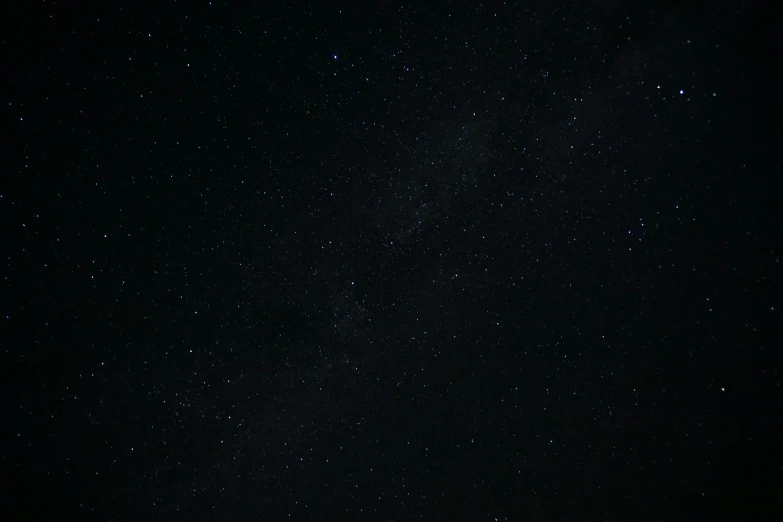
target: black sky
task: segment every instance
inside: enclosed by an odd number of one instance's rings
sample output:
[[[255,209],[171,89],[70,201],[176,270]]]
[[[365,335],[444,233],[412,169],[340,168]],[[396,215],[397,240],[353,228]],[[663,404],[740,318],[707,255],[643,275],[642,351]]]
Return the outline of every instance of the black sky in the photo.
[[[775,179],[780,178],[779,104],[769,83],[775,60],[765,55],[776,34],[763,31],[749,4],[692,2],[455,3],[435,6],[380,1],[357,5],[199,1],[130,3],[22,2],[4,8],[2,116],[6,130],[1,199],[6,256],[0,362],[4,401],[3,506],[10,520],[728,520],[778,518],[783,461],[774,419],[781,417],[778,342],[781,230]]]

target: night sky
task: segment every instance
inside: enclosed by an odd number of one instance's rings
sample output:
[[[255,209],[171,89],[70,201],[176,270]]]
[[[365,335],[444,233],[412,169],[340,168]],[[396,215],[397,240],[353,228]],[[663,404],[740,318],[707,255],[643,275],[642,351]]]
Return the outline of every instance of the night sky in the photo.
[[[345,520],[742,520],[779,519],[783,474],[779,348],[781,222],[778,218],[780,122],[769,78],[779,59],[767,55],[780,33],[763,34],[750,7],[742,2],[455,2],[451,6],[380,1],[340,8],[333,3],[188,1],[79,3],[46,0],[5,6],[2,39],[2,221],[4,257],[0,369],[3,386],[2,518],[14,520],[186,521]]]

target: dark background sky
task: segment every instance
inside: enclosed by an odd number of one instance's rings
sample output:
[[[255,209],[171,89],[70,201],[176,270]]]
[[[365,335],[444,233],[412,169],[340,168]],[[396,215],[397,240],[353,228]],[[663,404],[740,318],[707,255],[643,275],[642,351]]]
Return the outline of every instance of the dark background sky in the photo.
[[[197,1],[133,3],[20,2],[4,7],[2,208],[5,261],[0,369],[4,385],[3,508],[13,520],[712,520],[781,515],[772,501],[783,483],[783,461],[774,419],[781,414],[777,328],[780,318],[780,222],[772,208],[779,202],[779,110],[768,75],[774,33],[764,32],[748,3],[524,2],[439,5],[368,1],[363,7]]]

